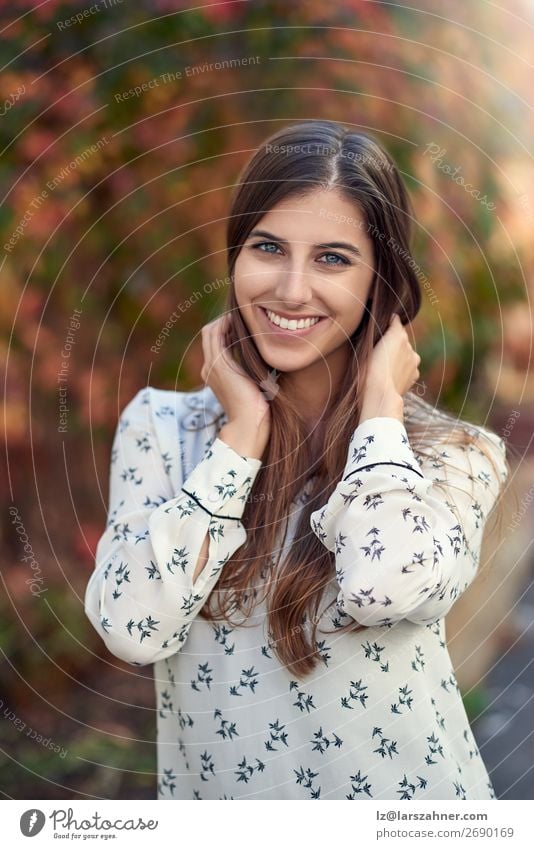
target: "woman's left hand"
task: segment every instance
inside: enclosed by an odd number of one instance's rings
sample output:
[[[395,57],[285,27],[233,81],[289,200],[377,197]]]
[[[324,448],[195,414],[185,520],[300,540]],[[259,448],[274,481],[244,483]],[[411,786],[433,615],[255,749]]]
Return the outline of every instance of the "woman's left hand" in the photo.
[[[402,399],[405,393],[410,389],[420,376],[419,367],[422,358],[413,348],[406,328],[402,324],[399,316],[395,312],[387,330],[375,346],[370,361],[364,394],[364,399],[361,419],[370,417],[368,413],[376,410],[375,415],[389,415],[389,409],[401,412],[403,405]]]

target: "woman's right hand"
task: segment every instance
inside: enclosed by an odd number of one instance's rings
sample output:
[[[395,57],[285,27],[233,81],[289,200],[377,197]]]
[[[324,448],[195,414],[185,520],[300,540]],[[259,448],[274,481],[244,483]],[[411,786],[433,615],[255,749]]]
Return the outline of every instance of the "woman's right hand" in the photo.
[[[271,418],[269,402],[261,390],[234,360],[225,345],[225,335],[230,317],[226,314],[201,327],[204,361],[201,371],[201,378],[213,391],[226,413],[228,424],[224,425],[225,434],[231,434],[239,442],[243,441],[238,450],[243,455],[252,456],[254,452],[261,454],[269,438]]]

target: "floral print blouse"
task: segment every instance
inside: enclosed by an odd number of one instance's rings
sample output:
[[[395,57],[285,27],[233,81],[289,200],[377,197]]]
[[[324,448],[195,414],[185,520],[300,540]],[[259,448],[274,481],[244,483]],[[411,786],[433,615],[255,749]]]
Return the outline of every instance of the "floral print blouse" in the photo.
[[[478,446],[438,445],[432,460],[418,456],[411,448],[404,425],[392,416],[366,419],[352,433],[343,475],[325,505],[311,514],[310,529],[335,556],[331,585],[333,603],[319,623],[316,642],[321,661],[310,675],[300,681],[279,662],[269,638],[265,606],[259,603],[243,627],[209,622],[197,616],[228,559],[247,539],[241,516],[262,460],[240,455],[216,435],[227,417],[208,386],[190,393],[147,388],[141,389],[122,411],[112,446],[108,522],[97,546],[96,565],[85,592],[85,612],[111,653],[134,666],[154,664],[157,719],[158,799],[463,799],[495,799],[495,792],[472,734],[445,641],[444,616],[476,576],[484,523],[507,477],[503,439],[478,425],[476,429],[496,460],[497,475]],[[291,544],[292,529],[306,498],[306,485],[294,503],[283,547]],[[205,534],[209,534],[209,560],[194,582],[192,577]],[[352,634],[334,632],[352,619],[368,627]],[[446,459],[469,474],[445,470]],[[321,624],[334,633],[321,635]]]

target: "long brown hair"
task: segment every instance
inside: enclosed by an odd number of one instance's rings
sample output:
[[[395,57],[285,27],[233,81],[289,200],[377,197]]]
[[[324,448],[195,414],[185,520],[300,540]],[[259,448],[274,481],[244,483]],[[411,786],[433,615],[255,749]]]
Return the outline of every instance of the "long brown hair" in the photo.
[[[282,199],[325,188],[338,189],[364,217],[373,244],[375,274],[363,319],[349,341],[353,354],[347,371],[318,426],[310,436],[281,373],[271,399],[271,435],[242,518],[248,540],[226,562],[216,586],[198,615],[211,621],[222,619],[235,626],[243,626],[260,600],[267,599],[269,642],[283,664],[299,678],[313,670],[320,660],[316,638],[321,601],[328,585],[335,587],[335,558],[310,529],[310,514],[324,505],[344,472],[349,440],[359,421],[365,377],[373,347],[386,330],[393,312],[398,312],[404,325],[414,319],[421,306],[421,290],[410,249],[413,213],[409,197],[393,159],[375,139],[331,121],[315,120],[290,124],[265,140],[240,174],[227,219],[227,256],[230,282],[225,307],[231,318],[226,341],[234,359],[260,387],[270,371],[244,324],[235,296],[233,274],[239,252],[256,223]],[[453,416],[422,399],[414,390],[404,395],[405,425],[412,446],[421,456],[432,456],[432,448],[443,438],[469,445],[475,436]],[[290,512],[305,483],[308,490],[286,555],[280,556]],[[366,627],[353,620],[334,631],[359,631]],[[242,613],[241,622],[231,619],[235,613]]]

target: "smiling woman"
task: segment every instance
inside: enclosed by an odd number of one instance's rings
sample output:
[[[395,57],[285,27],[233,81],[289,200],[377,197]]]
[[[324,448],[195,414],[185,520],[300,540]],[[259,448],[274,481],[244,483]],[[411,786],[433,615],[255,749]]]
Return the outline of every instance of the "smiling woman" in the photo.
[[[86,591],[86,612],[111,651],[133,665],[154,663],[158,709],[158,794],[161,799],[293,798],[364,799],[489,799],[495,794],[469,725],[445,641],[444,617],[477,574],[483,533],[509,472],[503,441],[489,430],[462,422],[422,400],[412,390],[421,361],[412,344],[410,323],[420,308],[421,294],[409,247],[412,217],[408,196],[392,159],[374,139],[330,121],[306,121],[282,129],[263,144],[242,172],[229,212],[227,236],[230,285],[225,314],[202,328],[204,386],[193,393],[142,389],[123,411],[113,444],[108,526],[97,547],[97,564]]]
[[[235,294],[240,313],[265,362],[284,373],[292,373],[294,387],[297,381],[300,396],[316,409],[317,418],[326,412],[331,386],[337,386],[353,354],[347,343],[362,321],[374,278],[373,244],[366,232],[364,216],[355,214],[354,205],[339,190],[311,189],[303,196],[290,196],[280,201],[263,216],[261,229],[254,229],[247,238],[235,264]],[[321,216],[324,208],[333,214],[329,220]],[[308,319],[308,326],[298,328],[302,319]],[[336,223],[350,218],[357,224]]]

